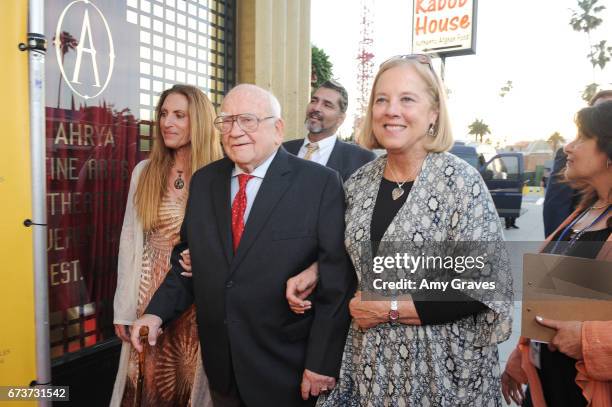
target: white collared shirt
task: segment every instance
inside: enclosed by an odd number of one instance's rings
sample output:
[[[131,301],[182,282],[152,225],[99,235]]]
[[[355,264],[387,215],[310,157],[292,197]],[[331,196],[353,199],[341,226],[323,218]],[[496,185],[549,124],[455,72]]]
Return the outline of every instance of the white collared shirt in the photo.
[[[246,189],[247,204],[244,216],[244,223],[246,224],[249,214],[256,196],[270,165],[279,150],[277,149],[272,155],[250,173],[254,178],[250,179],[247,184]],[[238,175],[246,172],[241,169],[235,164],[232,171],[231,186],[231,196],[230,207],[233,202],[235,197],[239,189]]]
[[[312,155],[310,160],[319,164],[326,166],[336,142],[337,138],[337,135],[333,135],[325,138],[318,142],[319,149],[315,151]],[[308,136],[303,140],[305,141],[298,152],[298,157],[303,158],[306,154],[307,150],[306,146],[311,142]]]

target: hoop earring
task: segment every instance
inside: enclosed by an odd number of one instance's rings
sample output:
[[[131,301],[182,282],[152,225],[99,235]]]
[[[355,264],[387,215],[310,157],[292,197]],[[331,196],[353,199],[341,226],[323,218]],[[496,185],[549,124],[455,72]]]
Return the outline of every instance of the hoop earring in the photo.
[[[431,137],[435,137],[434,127],[433,123],[432,125],[431,123],[427,132],[427,135]]]

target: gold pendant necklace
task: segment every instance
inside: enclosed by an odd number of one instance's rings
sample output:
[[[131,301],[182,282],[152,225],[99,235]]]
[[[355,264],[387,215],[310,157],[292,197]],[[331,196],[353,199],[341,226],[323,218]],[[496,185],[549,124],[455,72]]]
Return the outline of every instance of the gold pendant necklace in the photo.
[[[400,198],[404,193],[405,192],[402,187],[407,181],[402,182],[394,181],[397,185],[392,191],[392,198],[394,201]],[[388,160],[387,159],[387,164],[394,178],[397,180],[398,178],[395,174]]]
[[[182,171],[177,170],[178,176],[178,177],[174,182],[174,188],[178,190],[182,189],[184,186],[184,181],[182,178]]]

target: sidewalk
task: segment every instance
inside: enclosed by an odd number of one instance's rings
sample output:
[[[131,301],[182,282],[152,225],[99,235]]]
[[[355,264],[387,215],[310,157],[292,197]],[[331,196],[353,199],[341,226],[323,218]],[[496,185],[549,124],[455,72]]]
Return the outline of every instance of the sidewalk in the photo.
[[[504,230],[505,239],[508,241],[537,241],[542,242],[544,239],[544,230],[542,216],[542,203],[541,196],[535,194],[524,196],[523,205],[524,213],[517,219],[516,223],[519,229]],[[509,340],[499,345],[500,368],[502,372],[511,353],[518,342],[520,336],[521,318],[521,301],[514,301],[514,309],[512,334]],[[517,287],[516,281],[514,286]],[[518,285],[520,288],[520,281]]]

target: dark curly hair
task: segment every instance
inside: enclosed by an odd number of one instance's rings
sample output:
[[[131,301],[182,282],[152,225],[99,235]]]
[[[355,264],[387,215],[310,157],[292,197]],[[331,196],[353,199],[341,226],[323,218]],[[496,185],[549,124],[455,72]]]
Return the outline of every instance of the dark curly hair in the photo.
[[[612,162],[612,101],[605,101],[592,106],[581,109],[575,116],[575,122],[579,132],[584,138],[595,140],[598,149],[607,155],[609,162]],[[583,196],[579,205],[580,208],[584,209],[594,204],[597,200],[597,193],[591,186],[583,184],[575,184],[581,191]],[[608,200],[610,200],[610,195],[612,191],[609,191]],[[610,225],[612,218],[610,218],[607,225]]]
[[[587,107],[580,110],[576,115],[575,122],[580,133],[589,139],[595,139],[599,149],[606,154],[609,159],[612,160],[612,101],[605,101],[593,106]]]

